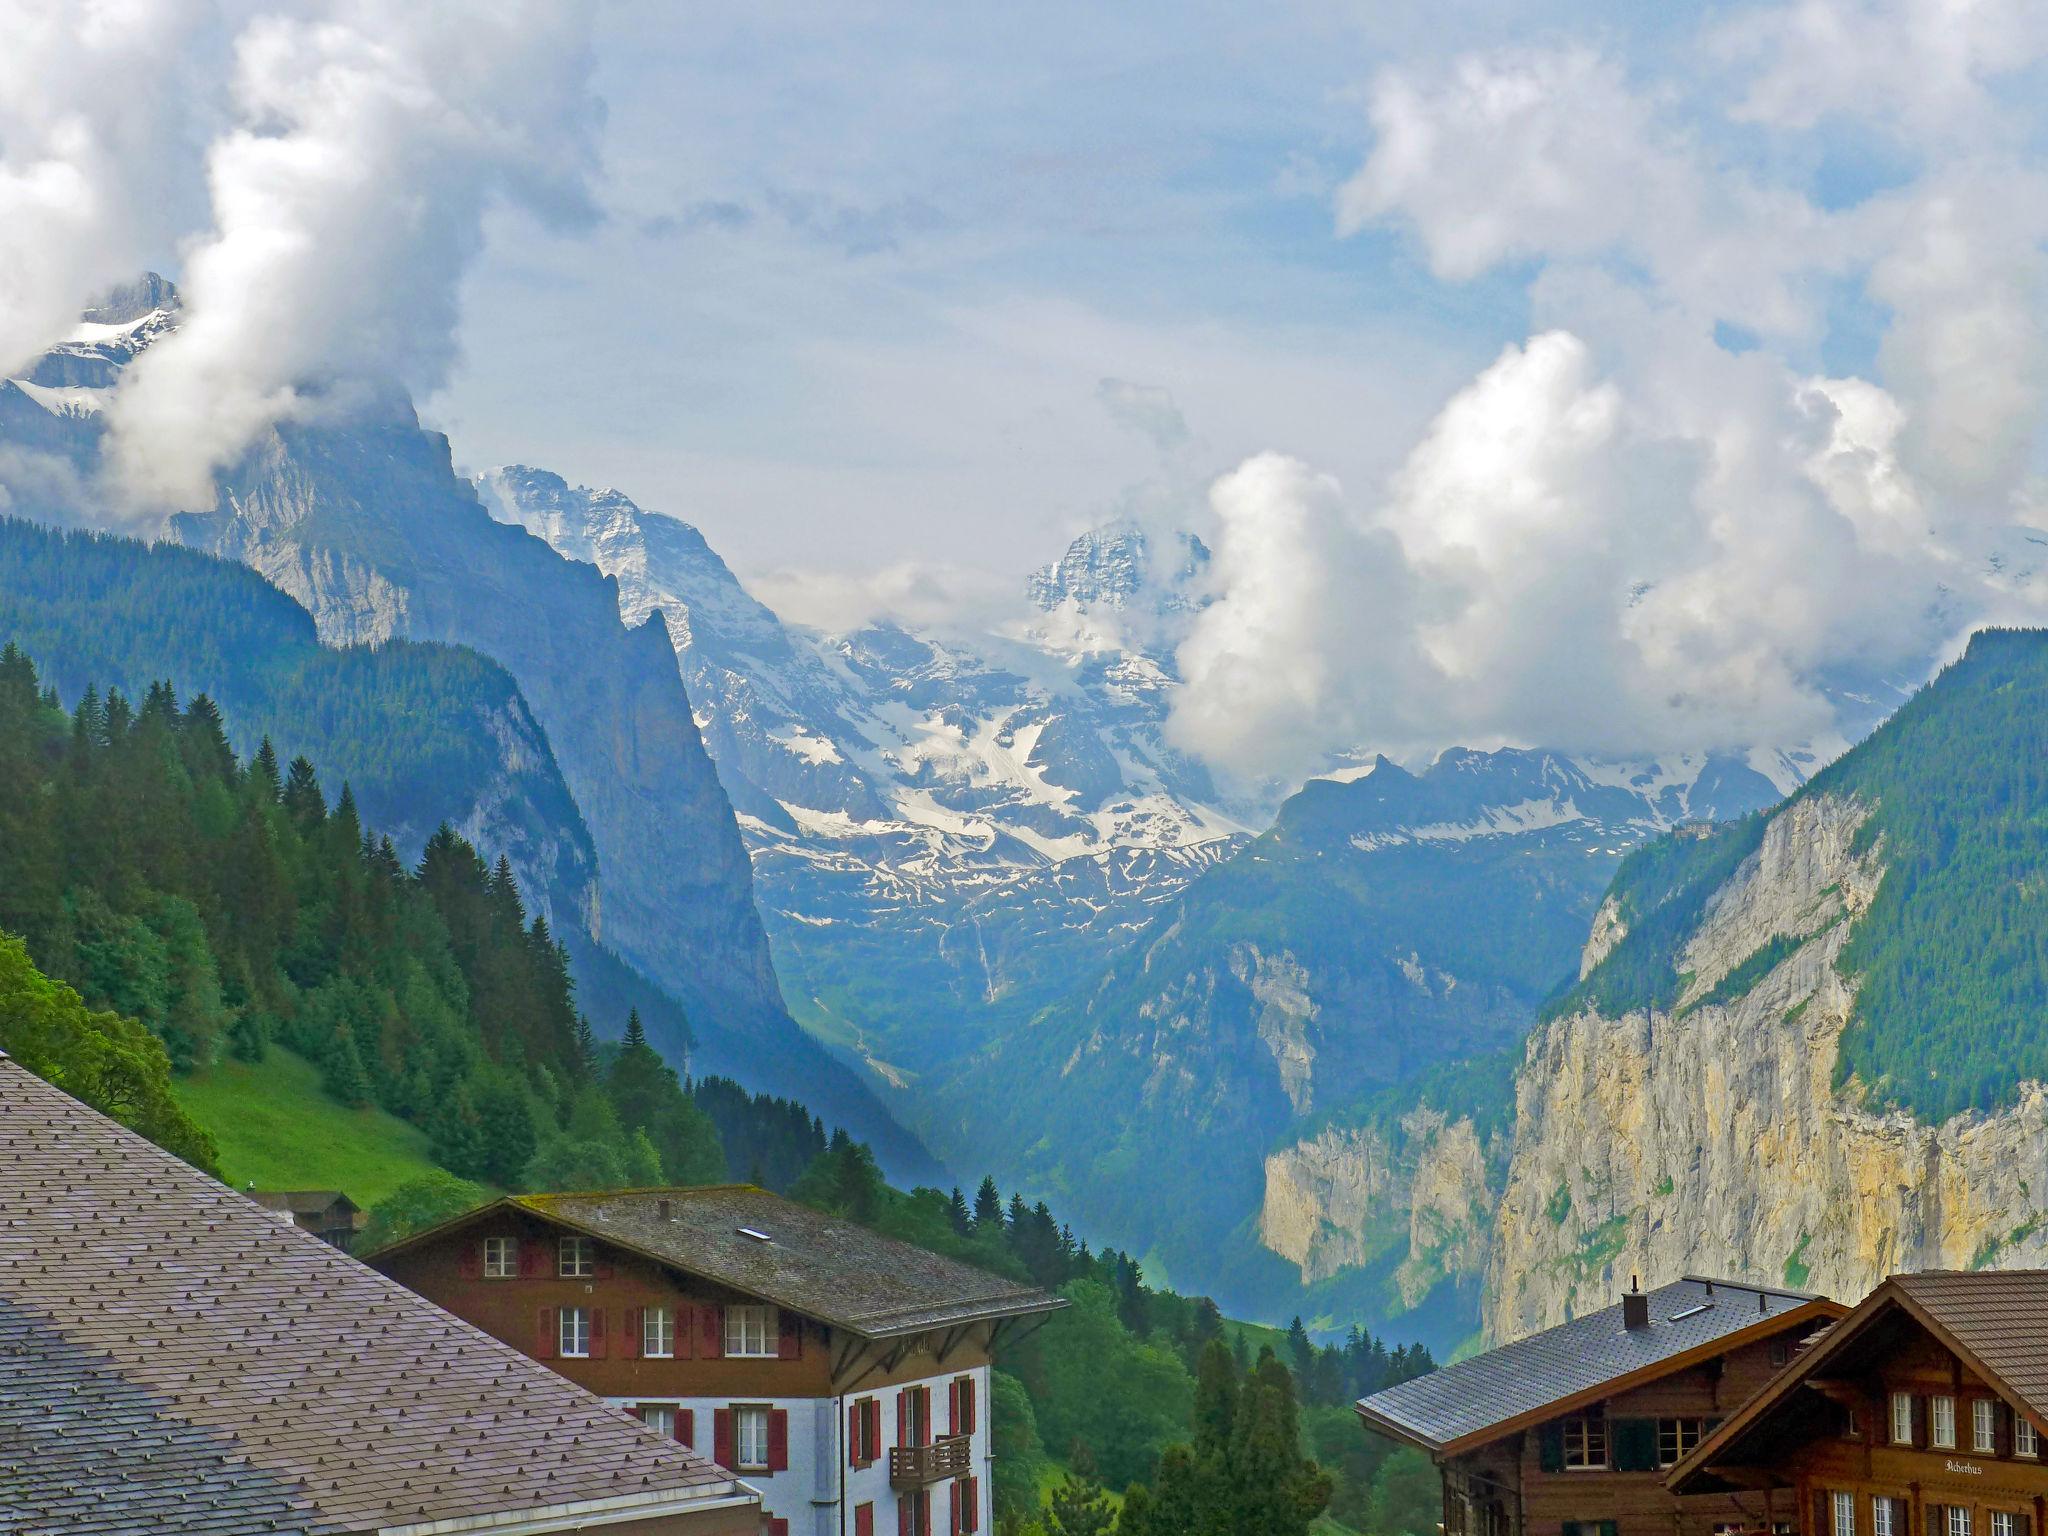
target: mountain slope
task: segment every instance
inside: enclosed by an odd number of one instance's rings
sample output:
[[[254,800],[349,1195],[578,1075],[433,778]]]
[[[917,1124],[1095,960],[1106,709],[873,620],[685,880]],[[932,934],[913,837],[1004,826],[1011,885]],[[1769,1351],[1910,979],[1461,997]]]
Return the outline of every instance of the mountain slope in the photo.
[[[2048,1253],[2048,1044],[2038,1001],[2048,990],[2048,914],[2038,890],[2048,859],[2048,632],[1980,633],[1962,658],[1880,729],[1774,811],[1733,827],[1644,849],[1619,874],[1585,953],[1585,977],[1533,1038],[1518,1079],[1516,1141],[1489,1262],[1488,1326],[1502,1336],[1556,1320],[1630,1271],[1656,1277],[1688,1267],[1857,1295],[1890,1270],[2041,1261]]]
[[[833,637],[788,624],[747,594],[697,530],[610,491],[570,486],[550,472],[513,465],[485,476],[479,489],[491,511],[613,578],[628,623],[664,617],[708,748],[739,812],[784,988],[806,1023],[867,1063],[879,1082],[906,1091],[937,1066],[1022,1023],[1081,974],[1097,968],[1188,880],[1244,837],[1238,809],[1225,808],[1202,766],[1168,747],[1160,730],[1174,684],[1171,641],[1191,609],[1206,550],[1187,539],[1158,562],[1144,533],[1129,525],[1087,535],[1032,579],[1015,628],[975,634],[918,634],[888,622]],[[923,1112],[922,1097],[900,1090],[892,1101],[908,1116]]]
[[[952,1115],[983,1118],[1000,1166],[1015,1166],[1074,1206],[1078,1219],[1150,1246],[1168,1268],[1237,1307],[1269,1306],[1319,1268],[1305,1244],[1283,1263],[1255,1254],[1255,1221],[1269,1197],[1266,1152],[1292,1139],[1315,1135],[1331,1118],[1422,1083],[1440,1065],[1493,1056],[1518,1043],[1572,957],[1621,852],[1683,815],[1716,813],[1775,794],[1768,780],[1733,763],[1691,763],[1686,777],[1582,765],[1549,753],[1455,753],[1415,776],[1384,760],[1352,782],[1315,781],[1287,802],[1274,828],[1192,883],[1103,974],[948,1078],[940,1090]],[[1352,1300],[1379,1315],[1401,1310],[1404,1300],[1381,1294]],[[1033,1085],[1030,1093],[987,1097],[986,1082]]]
[[[704,751],[662,625],[622,626],[615,585],[589,566],[562,559],[541,541],[492,519],[451,469],[446,438],[421,430],[408,402],[398,395],[278,426],[220,477],[217,507],[174,523],[183,542],[246,563],[305,605],[329,644],[406,638],[467,643],[498,660],[516,680],[552,747],[597,851],[597,900],[585,914],[589,938],[614,948],[678,997],[696,1029],[696,1069],[729,1073],[759,1088],[802,1095],[820,1113],[870,1139],[892,1170],[929,1177],[935,1165],[854,1076],[799,1031],[783,1006],[753,895],[751,871],[726,796]],[[89,467],[98,445],[97,402],[129,359],[177,320],[174,308],[158,308],[137,319],[87,326],[0,399],[0,435],[40,444],[55,430],[65,443],[63,462]],[[657,1041],[682,1061],[682,1040]],[[45,386],[33,380],[61,375],[76,382]],[[21,424],[28,407],[42,409],[44,419]]]

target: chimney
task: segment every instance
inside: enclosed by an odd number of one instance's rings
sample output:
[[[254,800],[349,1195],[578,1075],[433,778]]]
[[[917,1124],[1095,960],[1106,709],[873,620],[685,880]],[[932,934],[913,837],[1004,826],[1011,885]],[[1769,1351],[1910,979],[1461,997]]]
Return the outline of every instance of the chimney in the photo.
[[[657,1204],[658,1219],[662,1221],[668,1221],[672,1219],[672,1202],[667,1198],[660,1198]]]
[[[1632,1276],[1630,1292],[1624,1294],[1622,1301],[1624,1327],[1629,1330],[1647,1329],[1649,1323],[1648,1296],[1639,1290],[1639,1276]]]

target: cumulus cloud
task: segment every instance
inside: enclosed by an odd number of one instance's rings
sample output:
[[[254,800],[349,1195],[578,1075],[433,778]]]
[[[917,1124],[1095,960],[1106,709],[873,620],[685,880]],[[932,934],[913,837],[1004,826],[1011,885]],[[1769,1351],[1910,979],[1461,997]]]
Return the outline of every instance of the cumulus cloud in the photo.
[[[216,8],[205,0],[83,0],[59,7],[43,0],[0,0],[0,223],[0,377],[13,372],[75,326],[78,314],[95,294],[131,276],[174,237],[183,179],[178,162],[195,130],[198,107],[187,95],[187,72],[209,36]]]
[[[2047,616],[2036,541],[2011,525],[2040,517],[2036,487],[2048,356],[2047,186],[1997,93],[2048,50],[2040,9],[1995,0],[1960,8],[1932,0],[1801,0],[1742,11],[1702,39],[1727,74],[1683,83],[1644,78],[1592,46],[1509,49],[1381,73],[1366,98],[1372,148],[1333,200],[1339,234],[1385,226],[1408,234],[1441,280],[1458,284],[1522,264],[1538,329],[1453,393],[1389,480],[1344,495],[1308,467],[1255,458],[1217,485],[1219,595],[1180,652],[1188,687],[1173,724],[1182,743],[1241,773],[1297,774],[1313,758],[1368,745],[1415,756],[1452,743],[1518,742],[1610,753],[1838,743],[1845,674],[1913,682],[1975,623]],[[1842,119],[1911,147],[1893,184],[1847,201],[1782,168],[1814,165]],[[1845,298],[1869,332],[1867,372],[1817,370]],[[1731,326],[1762,344],[1735,350],[1717,344]]]
[[[481,245],[485,212],[506,201],[558,223],[589,219],[600,109],[591,92],[590,6],[577,0],[498,0],[424,6],[401,0],[331,0],[313,11],[256,15],[235,39],[227,102],[233,120],[205,152],[213,225],[188,246],[181,277],[187,312],[177,332],[148,351],[129,372],[110,412],[110,463],[121,484],[142,503],[175,507],[210,503],[212,473],[273,422],[316,407],[323,397],[359,381],[395,379],[424,390],[441,383],[452,361],[459,277]]]

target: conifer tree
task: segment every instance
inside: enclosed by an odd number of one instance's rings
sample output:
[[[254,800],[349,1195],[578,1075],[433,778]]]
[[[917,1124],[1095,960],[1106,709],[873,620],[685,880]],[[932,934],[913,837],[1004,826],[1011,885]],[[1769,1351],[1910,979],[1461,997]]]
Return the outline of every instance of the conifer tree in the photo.
[[[956,1184],[952,1189],[948,1205],[948,1222],[955,1234],[962,1237],[972,1236],[973,1228],[972,1218],[960,1187]]]
[[[322,1062],[322,1080],[325,1091],[339,1102],[352,1106],[365,1105],[369,1099],[368,1079],[351,1030],[344,1024],[338,1027]]]
[[[1003,1209],[998,1187],[992,1176],[985,1176],[978,1189],[974,1207],[974,1218],[977,1229],[983,1232],[1000,1231],[1003,1221]]]
[[[1049,1536],[1105,1536],[1113,1530],[1115,1517],[1097,1471],[1094,1457],[1086,1443],[1076,1440],[1070,1452],[1068,1473],[1048,1497],[1047,1520]]]
[[[308,835],[325,821],[326,805],[313,764],[302,755],[295,758],[289,768],[282,795],[283,805],[302,835]]]

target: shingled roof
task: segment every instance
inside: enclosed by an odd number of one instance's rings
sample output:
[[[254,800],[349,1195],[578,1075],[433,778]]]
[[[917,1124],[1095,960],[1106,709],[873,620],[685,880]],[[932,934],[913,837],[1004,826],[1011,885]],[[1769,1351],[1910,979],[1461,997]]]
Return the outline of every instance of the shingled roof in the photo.
[[[1382,1391],[1358,1403],[1357,1410],[1370,1427],[1436,1454],[1457,1454],[1547,1418],[1721,1353],[1758,1330],[1775,1332],[1804,1317],[1819,1323],[1841,1315],[1845,1308],[1810,1294],[1691,1275],[1648,1292],[1648,1325],[1625,1328],[1621,1302]]]
[[[0,1057],[0,1531],[221,1536],[261,1532],[332,1536],[482,1529],[496,1517],[528,1532],[757,1505],[749,1489],[577,1387],[261,1208]]]
[[[1919,1325],[1956,1354],[2042,1432],[2048,1435],[2048,1269],[1997,1271],[1932,1271],[1894,1275],[1874,1290],[1817,1343],[1734,1414],[1670,1472],[1670,1485],[1680,1491],[1713,1491],[1725,1485],[1714,1468],[1731,1460],[1730,1447],[1772,1447],[1782,1439],[1779,1412],[1791,1403],[1803,1409],[1812,1399],[1800,1390],[1808,1379],[1841,1372],[1844,1363],[1883,1347],[1886,1337],[1902,1326]]]
[[[855,1222],[821,1213],[751,1185],[513,1196],[372,1254],[371,1263],[511,1207],[865,1338],[885,1339],[951,1326],[1052,1312],[1068,1304],[1042,1290],[879,1234]]]

